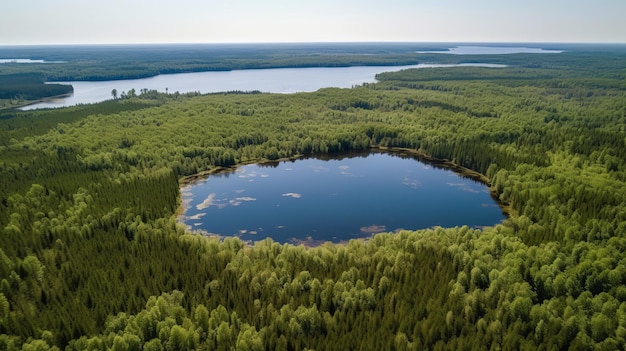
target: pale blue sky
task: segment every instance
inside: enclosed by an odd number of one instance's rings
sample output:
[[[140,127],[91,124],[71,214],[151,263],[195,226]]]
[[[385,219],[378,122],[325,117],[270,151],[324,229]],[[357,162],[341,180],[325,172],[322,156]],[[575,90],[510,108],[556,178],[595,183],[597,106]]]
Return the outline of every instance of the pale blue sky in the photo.
[[[309,0],[305,2],[296,0],[105,0],[3,0],[0,9],[0,45],[32,44],[179,43],[271,42],[335,42],[360,41],[458,42],[626,42],[626,0],[500,0],[422,0]]]

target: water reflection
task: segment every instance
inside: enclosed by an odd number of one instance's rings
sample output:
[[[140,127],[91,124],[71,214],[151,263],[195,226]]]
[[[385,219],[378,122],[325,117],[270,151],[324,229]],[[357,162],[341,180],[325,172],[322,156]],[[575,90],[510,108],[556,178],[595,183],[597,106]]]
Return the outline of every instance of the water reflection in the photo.
[[[380,232],[391,232],[403,229],[417,229],[439,226],[449,227],[464,225],[479,227],[494,225],[503,220],[504,215],[485,185],[468,177],[461,176],[446,168],[421,162],[408,155],[375,152],[366,154],[352,154],[335,157],[311,158],[265,165],[245,165],[232,172],[212,175],[187,185],[181,189],[185,210],[180,220],[190,228],[208,235],[237,236],[245,240],[255,241],[269,237],[278,242],[340,242],[355,238],[364,238]]]

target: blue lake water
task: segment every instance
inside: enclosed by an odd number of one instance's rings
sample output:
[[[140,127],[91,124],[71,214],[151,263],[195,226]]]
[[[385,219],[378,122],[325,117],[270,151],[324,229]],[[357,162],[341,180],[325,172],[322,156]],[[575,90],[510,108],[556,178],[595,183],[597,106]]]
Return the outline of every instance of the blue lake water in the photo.
[[[185,186],[181,190],[185,212],[179,219],[191,229],[208,235],[237,236],[246,241],[256,241],[269,237],[278,242],[302,243],[314,245],[327,241],[340,242],[356,238],[366,238],[378,232],[391,232],[401,229],[419,229],[437,226],[451,227],[465,225],[476,227],[496,225],[505,218],[501,209],[492,198],[487,187],[483,184],[460,176],[450,170],[436,167],[414,159],[387,153],[373,153],[326,160],[310,158],[264,165],[244,165],[229,173],[214,174]]]
[[[140,79],[105,81],[88,81],[54,82],[50,83],[68,84],[73,86],[74,90],[72,95],[22,107],[21,111],[42,108],[54,108],[99,102],[112,99],[112,90],[116,89],[119,95],[134,88],[138,92],[142,89],[146,89],[172,93],[177,91],[181,93],[191,92],[210,93],[230,91],[251,91],[255,90],[271,93],[284,93],[311,92],[328,87],[347,88],[365,83],[375,82],[375,75],[387,71],[397,71],[410,68],[454,67],[461,66],[476,66],[496,68],[506,67],[505,65],[491,64],[469,63],[471,64],[423,64],[408,66],[369,66],[322,68],[298,68],[260,69],[202,72],[160,75],[153,77]]]
[[[498,55],[507,54],[528,53],[539,54],[562,53],[562,50],[548,50],[534,47],[512,46],[491,46],[469,45],[463,45],[461,46],[452,47],[444,51],[418,51],[418,53],[434,53],[443,54],[466,55]]]
[[[65,63],[65,61],[51,61],[36,59],[30,59],[12,58],[4,59],[0,58],[0,64],[16,63],[21,64],[43,63]]]

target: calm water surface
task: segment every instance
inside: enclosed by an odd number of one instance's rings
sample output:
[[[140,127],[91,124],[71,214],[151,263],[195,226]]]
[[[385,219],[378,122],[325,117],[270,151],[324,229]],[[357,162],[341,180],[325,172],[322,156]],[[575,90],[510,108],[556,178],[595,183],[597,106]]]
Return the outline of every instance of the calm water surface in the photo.
[[[9,59],[0,58],[0,64],[15,63],[23,64],[38,63],[65,63],[65,61],[51,61],[36,59],[27,59],[7,58]]]
[[[146,89],[172,93],[177,91],[181,93],[192,92],[209,93],[231,91],[249,91],[258,90],[263,92],[278,93],[312,92],[327,87],[349,88],[355,85],[374,82],[376,74],[387,71],[397,71],[402,69],[415,68],[469,66],[479,66],[497,68],[506,66],[494,64],[466,64],[454,65],[432,64],[422,64],[411,66],[369,66],[326,68],[303,68],[261,69],[189,73],[162,75],[141,79],[88,82],[83,81],[61,82],[55,82],[62,84],[69,84],[73,86],[74,92],[71,96],[26,106],[20,109],[27,110],[42,108],[53,108],[100,102],[112,98],[111,91],[116,88],[118,95],[134,88],[138,94],[141,89]]]
[[[529,53],[541,54],[562,53],[562,50],[549,50],[538,48],[515,46],[508,47],[500,46],[486,46],[467,45],[463,46],[456,46],[444,51],[418,51],[418,53],[435,53],[444,54],[467,55],[499,55],[506,54]]]
[[[212,175],[205,179],[186,186],[181,189],[185,211],[180,220],[193,230],[201,231],[208,235],[237,236],[243,240],[256,241],[269,237],[278,242],[319,244],[326,241],[339,242],[355,238],[364,238],[380,232],[389,232],[401,229],[417,229],[439,226],[448,227],[466,225],[473,227],[490,226],[501,222],[504,218],[502,211],[491,197],[485,185],[460,176],[449,170],[434,167],[416,160],[386,153],[374,153],[366,155],[351,156],[340,159],[324,160],[311,158],[269,165],[245,165],[230,173]]]

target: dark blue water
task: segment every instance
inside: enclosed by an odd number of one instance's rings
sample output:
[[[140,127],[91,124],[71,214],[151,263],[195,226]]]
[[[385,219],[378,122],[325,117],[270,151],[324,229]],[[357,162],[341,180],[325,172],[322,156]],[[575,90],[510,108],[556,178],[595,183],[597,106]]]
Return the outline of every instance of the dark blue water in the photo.
[[[238,236],[243,240],[257,241],[269,237],[278,242],[319,244],[326,241],[339,242],[355,238],[364,238],[380,232],[390,232],[402,229],[420,229],[435,226],[450,227],[464,225],[475,227],[495,225],[504,219],[502,211],[491,197],[486,186],[470,179],[464,178],[449,170],[434,167],[411,158],[403,158],[389,153],[373,153],[368,155],[352,156],[331,160],[305,159],[271,165],[250,165],[239,167],[235,172],[213,175],[182,188],[185,213],[181,218],[191,229],[221,236]]]

